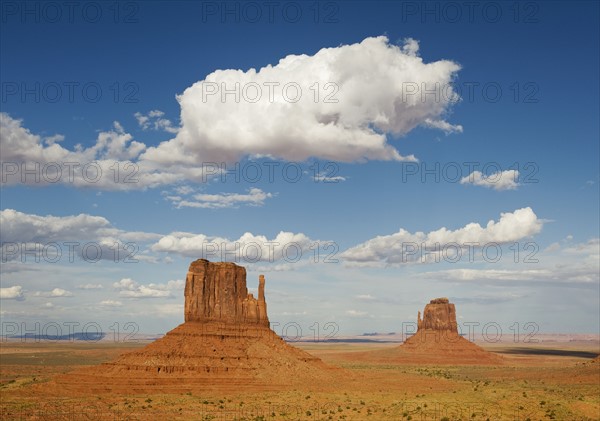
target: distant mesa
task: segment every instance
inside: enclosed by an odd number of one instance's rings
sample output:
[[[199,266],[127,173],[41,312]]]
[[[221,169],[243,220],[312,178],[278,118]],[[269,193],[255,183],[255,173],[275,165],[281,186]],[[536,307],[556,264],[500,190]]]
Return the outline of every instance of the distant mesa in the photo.
[[[184,313],[185,322],[142,349],[124,354],[114,361],[69,373],[56,379],[61,388],[84,393],[97,392],[144,392],[158,391],[162,393],[188,391],[194,389],[242,389],[246,388],[275,389],[285,386],[328,381],[339,369],[329,367],[319,359],[304,351],[289,345],[270,328],[265,297],[265,278],[260,274],[257,299],[247,289],[245,268],[229,262],[210,262],[203,258],[191,263],[186,277]]]

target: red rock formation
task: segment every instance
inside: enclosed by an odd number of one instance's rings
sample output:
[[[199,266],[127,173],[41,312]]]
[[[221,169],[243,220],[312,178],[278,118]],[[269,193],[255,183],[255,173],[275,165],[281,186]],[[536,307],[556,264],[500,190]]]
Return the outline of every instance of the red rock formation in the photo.
[[[67,389],[76,392],[130,392],[143,393],[153,391],[164,391],[178,392],[196,389],[241,389],[254,387],[275,389],[293,384],[312,384],[316,382],[330,381],[335,370],[327,366],[319,359],[304,351],[289,345],[270,329],[265,298],[265,280],[263,274],[259,276],[258,300],[246,290],[246,269],[233,263],[212,263],[202,258],[191,263],[186,279],[184,312],[185,322],[169,332],[163,337],[139,350],[124,354],[114,361],[97,366],[79,370],[57,378],[58,389]]]
[[[432,300],[425,307],[422,320],[420,311],[418,312],[417,325],[417,332],[409,338],[398,348],[401,352],[410,354],[419,358],[424,361],[435,361],[459,364],[463,363],[470,364],[496,364],[502,362],[502,358],[485,350],[464,338],[459,334],[457,326],[455,305],[449,302],[448,298],[438,298]]]
[[[421,321],[420,311],[418,314],[418,329],[429,329],[439,331],[448,331],[458,333],[456,318],[455,304],[450,304],[448,298],[440,298],[431,300],[429,304],[426,305],[424,312],[423,318]]]
[[[233,323],[253,323],[269,327],[264,292],[264,274],[259,277],[259,296],[257,301],[252,294],[248,293],[246,285],[246,272],[245,268],[229,262],[212,263],[204,259],[200,259],[191,263],[186,279],[184,316],[186,322],[202,322],[215,321]]]

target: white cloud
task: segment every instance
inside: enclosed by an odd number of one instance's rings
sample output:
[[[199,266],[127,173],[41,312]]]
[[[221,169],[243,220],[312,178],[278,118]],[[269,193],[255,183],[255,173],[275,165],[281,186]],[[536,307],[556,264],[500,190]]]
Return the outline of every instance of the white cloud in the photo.
[[[195,190],[195,189],[189,186],[185,185],[181,186],[179,186],[174,189],[177,194],[182,195],[188,195],[196,191]]]
[[[497,190],[512,190],[516,189],[521,185],[518,183],[519,171],[515,170],[506,170],[487,175],[486,175],[479,171],[475,171],[467,176],[463,177],[460,181],[461,184],[471,184]]]
[[[186,179],[201,180],[203,170],[195,168],[175,168],[171,170],[149,162],[139,161],[139,155],[147,148],[144,144],[133,140],[132,134],[126,133],[118,122],[114,122],[111,130],[99,132],[94,145],[86,148],[79,144],[71,150],[63,147],[57,143],[45,144],[42,137],[32,133],[22,125],[22,120],[14,119],[6,113],[0,111],[0,130],[2,134],[0,145],[0,154],[3,160],[3,175],[0,183],[10,185],[21,184],[42,186],[46,185],[65,184],[73,187],[115,190],[124,190],[141,189],[179,182]]]
[[[391,45],[385,36],[365,38],[361,43],[321,49],[313,55],[289,55],[273,65],[245,71],[234,69],[217,70],[190,86],[179,96],[181,128],[176,127],[158,110],[134,114],[142,130],[161,130],[176,135],[153,148],[136,140],[116,120],[110,129],[99,131],[94,144],[88,147],[78,144],[71,149],[61,146],[62,135],[43,137],[32,132],[6,113],[0,113],[0,129],[3,135],[0,150],[4,162],[17,165],[4,171],[3,184],[51,185],[58,182],[76,187],[113,190],[135,190],[189,182],[202,183],[208,174],[202,163],[235,162],[244,157],[274,157],[291,161],[302,161],[311,157],[348,162],[370,160],[417,160],[412,154],[402,155],[388,142],[393,138],[405,135],[418,126],[431,127],[448,133],[463,131],[461,126],[448,123],[444,119],[453,103],[459,99],[451,84],[461,66],[447,59],[428,63],[418,56],[419,43],[408,38],[402,46]],[[237,85],[241,96],[238,101],[233,95],[220,96],[224,89],[235,89]],[[22,172],[24,166],[38,169],[39,178]],[[207,95],[207,89],[219,88],[219,95]],[[297,102],[292,102],[297,87],[301,89]],[[257,94],[256,87],[262,94],[256,101],[249,99]],[[75,167],[65,167],[64,163],[78,163]]]
[[[247,194],[233,193],[207,194],[196,194],[192,196],[192,200],[185,199],[181,196],[166,196],[166,198],[175,204],[177,208],[187,207],[216,209],[227,208],[233,208],[243,204],[253,206],[262,206],[267,198],[272,198],[274,194],[265,192],[257,188],[250,188]]]
[[[82,284],[77,286],[78,289],[88,290],[95,289],[103,289],[103,286],[100,284],[93,284],[87,283],[89,284]]]
[[[173,126],[172,122],[169,119],[163,118],[164,112],[157,110],[152,110],[145,114],[138,112],[137,111],[134,115],[140,127],[144,130],[160,130],[165,131],[169,133],[177,133],[178,128]]]
[[[312,176],[313,180],[318,182],[333,183],[337,183],[341,181],[346,181],[347,179],[346,177],[342,176],[331,176],[326,173],[326,172],[322,172]]]
[[[458,98],[450,84],[460,68],[459,64],[446,60],[426,63],[418,55],[418,42],[410,39],[401,47],[390,44],[386,36],[367,38],[360,43],[323,49],[312,55],[289,55],[274,65],[245,71],[231,69],[217,70],[185,90],[179,97],[182,126],[175,139],[147,149],[142,158],[156,162],[187,164],[202,162],[234,162],[247,155],[271,156],[293,161],[300,161],[313,157],[347,162],[366,159],[389,160],[414,160],[413,156],[403,156],[388,143],[388,134],[400,136],[429,121],[442,122],[441,118]],[[235,89],[239,86],[239,98],[229,95],[221,96],[225,89]],[[422,94],[425,89],[439,91],[437,96]],[[315,101],[315,83],[319,84],[320,97]],[[302,89],[299,96],[289,83]]]
[[[490,243],[508,243],[532,236],[540,232],[543,224],[530,207],[515,210],[511,213],[502,213],[498,222],[490,220],[484,228],[479,223],[470,223],[459,229],[452,231],[444,227],[426,234],[422,232],[411,233],[403,229],[394,234],[378,236],[345,251],[340,255],[344,260],[362,265],[398,264],[410,262],[413,257],[420,258],[421,254],[426,254],[424,248],[429,250],[439,248],[449,244],[456,244],[461,247],[476,246],[483,246]]]
[[[54,143],[63,141],[65,137],[64,136],[64,135],[57,134],[52,136],[46,137],[44,138],[44,142],[49,146],[53,145]]]
[[[295,262],[298,256],[312,256],[311,244],[314,247],[318,241],[314,241],[302,233],[284,232],[280,231],[274,239],[269,239],[265,236],[252,234],[248,232],[244,234],[237,240],[232,240],[225,238],[207,236],[203,234],[198,234],[175,232],[163,237],[151,247],[153,251],[175,253],[185,256],[201,258],[206,258],[210,260],[232,261],[242,264],[257,262],[273,262],[283,260]]]
[[[113,284],[113,288],[120,290],[119,296],[127,298],[159,298],[172,297],[171,290],[181,290],[184,286],[184,281],[180,280],[170,281],[166,284],[155,284],[143,285],[129,278],[124,278]]]
[[[73,295],[72,293],[64,289],[60,288],[55,288],[47,295],[50,297],[72,297]]]
[[[443,120],[434,120],[429,118],[424,121],[424,125],[427,127],[438,129],[443,131],[447,134],[456,133],[462,133],[464,128],[460,125],[453,125]]]
[[[15,286],[3,288],[0,288],[0,299],[11,299],[19,301],[21,301],[25,299],[22,287],[18,285],[15,285]]]
[[[346,311],[346,315],[347,314],[354,317],[362,317],[368,315],[368,313],[364,311],[350,310]]]
[[[402,50],[404,54],[414,57],[418,55],[419,47],[420,49],[419,43],[418,41],[412,38],[406,38],[404,41],[404,45],[402,46]]]
[[[113,300],[104,300],[100,302],[100,305],[108,307],[118,307],[122,306],[122,302]]]
[[[375,297],[370,295],[371,294],[360,294],[362,295],[357,295],[356,298],[360,300],[367,301],[373,301],[377,299]]]
[[[541,285],[556,284],[566,286],[591,286],[600,284],[600,241],[597,237],[585,243],[578,244],[568,248],[560,249],[550,246],[540,253],[531,254],[531,250],[519,257],[519,261],[509,267],[475,269],[463,268],[426,272],[416,276],[428,279],[464,283],[471,283],[495,285],[501,284],[508,285],[534,284]],[[526,263],[526,258],[536,263]],[[514,260],[512,255],[510,260]]]
[[[133,246],[139,248],[139,244],[159,238],[161,235],[142,232],[128,232],[114,228],[106,218],[84,214],[65,216],[44,216],[24,213],[11,209],[0,210],[0,234],[3,240],[1,249],[3,261],[19,260],[23,250],[37,250],[39,256],[48,261],[68,261],[74,255],[93,261],[99,258],[107,260],[142,259],[141,255],[134,251]]]
[[[54,288],[53,290],[49,291],[35,291],[34,295],[39,297],[54,298],[69,297],[73,297],[73,293],[64,289],[60,288]]]

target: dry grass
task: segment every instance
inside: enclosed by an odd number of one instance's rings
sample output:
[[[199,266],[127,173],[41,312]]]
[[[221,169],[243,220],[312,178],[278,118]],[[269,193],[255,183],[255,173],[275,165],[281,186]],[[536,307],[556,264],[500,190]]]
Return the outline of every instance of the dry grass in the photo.
[[[39,386],[59,374],[84,366],[112,360],[124,352],[139,348],[145,344],[83,343],[38,343],[4,342],[0,348],[0,384],[2,419],[144,419],[219,420],[480,420],[597,420],[600,416],[600,363],[589,358],[598,352],[598,343],[575,343],[499,345],[487,349],[502,353],[505,363],[500,366],[415,364],[389,363],[369,359],[367,351],[389,350],[393,345],[337,344],[296,344],[329,364],[345,368],[349,374],[333,387],[319,384],[304,384],[282,391],[259,390],[241,393],[234,390],[213,390],[207,385],[177,394],[165,394],[156,389],[150,394],[141,393],[64,396],[58,391],[45,395]]]

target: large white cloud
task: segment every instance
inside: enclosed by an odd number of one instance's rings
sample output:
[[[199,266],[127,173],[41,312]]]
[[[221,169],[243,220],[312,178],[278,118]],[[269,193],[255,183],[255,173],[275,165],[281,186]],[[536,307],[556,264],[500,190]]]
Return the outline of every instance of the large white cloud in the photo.
[[[312,55],[288,55],[275,64],[245,71],[233,69],[216,70],[184,91],[178,98],[181,108],[181,127],[175,127],[159,110],[134,114],[143,129],[163,129],[176,135],[153,148],[135,139],[115,120],[111,129],[100,131],[94,144],[88,147],[79,144],[71,150],[58,143],[65,137],[60,134],[42,137],[23,127],[23,121],[0,112],[0,151],[3,163],[3,184],[49,185],[56,183],[70,184],[75,187],[120,190],[143,189],[187,181],[205,182],[206,171],[202,164],[235,162],[245,157],[267,156],[292,161],[302,161],[312,157],[345,162],[370,160],[415,160],[410,153],[403,155],[389,143],[390,136],[403,136],[419,125],[448,132],[462,132],[462,126],[449,124],[444,117],[459,98],[450,85],[461,66],[446,59],[427,63],[418,55],[419,43],[409,38],[403,47],[390,44],[386,36],[367,38],[359,43],[323,49]],[[39,176],[27,175],[21,170],[34,168],[37,164]],[[239,96],[221,93],[239,87]],[[253,100],[260,89],[261,97]],[[217,88],[215,95],[207,94]]]
[[[412,156],[403,156],[389,144],[387,134],[404,135],[417,126],[422,125],[453,131],[459,128],[444,124],[442,117],[457,97],[450,84],[461,66],[447,59],[426,64],[418,55],[418,44],[414,39],[406,42],[412,48],[403,48],[390,44],[386,36],[365,39],[360,43],[323,49],[312,55],[289,55],[274,65],[245,71],[231,69],[215,71],[185,90],[179,97],[182,127],[174,139],[145,151],[142,158],[165,163],[232,162],[248,155],[270,156],[296,161],[314,157],[339,161],[353,161],[365,159],[392,160],[413,160]],[[317,89],[319,87],[319,97],[314,96]]]
[[[490,220],[484,228],[478,223],[470,223],[461,228],[454,230],[449,230],[444,227],[426,234],[422,232],[411,233],[403,229],[391,235],[378,236],[351,248],[342,253],[341,257],[348,262],[384,264],[393,264],[406,263],[414,258],[420,259],[424,254],[430,255],[429,251],[443,248],[448,245],[454,244],[461,248],[466,247],[481,247],[491,243],[501,244],[520,240],[534,235],[540,232],[543,225],[531,208],[527,207],[508,213],[501,213],[499,221]]]

